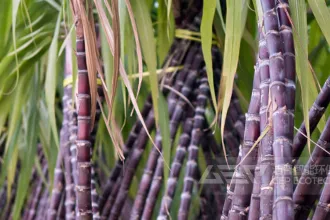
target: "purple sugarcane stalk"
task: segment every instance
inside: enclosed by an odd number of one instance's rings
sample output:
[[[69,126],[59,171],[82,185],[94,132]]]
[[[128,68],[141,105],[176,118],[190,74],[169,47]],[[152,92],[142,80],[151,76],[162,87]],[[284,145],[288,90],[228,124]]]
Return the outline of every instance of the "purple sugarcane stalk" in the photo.
[[[229,213],[229,219],[237,219],[235,218],[247,219],[247,208],[249,207],[251,194],[253,185],[253,178],[252,174],[257,161],[257,148],[254,149],[248,154],[260,134],[260,118],[259,114],[260,104],[260,92],[259,88],[260,80],[260,75],[259,68],[257,65],[254,77],[252,94],[248,111],[246,115],[246,119],[244,137],[240,158],[242,158],[240,165],[237,169],[233,176],[233,180],[235,181],[234,191],[232,197],[232,205],[231,209]],[[224,219],[227,216],[223,215]]]
[[[310,158],[306,164],[304,170],[296,188],[293,195],[293,199],[295,206],[295,220],[301,220],[306,219],[309,215],[311,209],[312,209],[315,202],[319,196],[323,181],[317,181],[320,180],[324,180],[326,176],[325,167],[330,164],[330,158],[328,153],[330,149],[330,118],[329,118],[323,131],[314,149]]]

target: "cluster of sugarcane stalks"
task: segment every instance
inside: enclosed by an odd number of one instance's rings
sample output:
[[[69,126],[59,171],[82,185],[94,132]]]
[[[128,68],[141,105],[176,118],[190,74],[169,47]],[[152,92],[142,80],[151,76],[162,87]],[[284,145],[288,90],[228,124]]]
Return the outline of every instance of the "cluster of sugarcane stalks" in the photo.
[[[162,132],[156,124],[151,94],[146,98],[141,114],[149,134],[155,133],[150,153],[146,149],[151,142],[141,121],[137,119],[125,141],[123,152],[125,159],[116,161],[106,181],[101,181],[98,176],[105,176],[104,172],[96,167],[104,157],[99,156],[97,161],[92,161],[93,147],[100,117],[103,92],[102,86],[98,85],[97,92],[101,101],[96,107],[95,122],[91,117],[92,107],[91,95],[85,46],[86,46],[81,17],[76,16],[76,54],[78,69],[76,94],[73,93],[72,83],[64,83],[62,103],[63,119],[60,134],[60,146],[54,171],[49,171],[47,163],[40,147],[38,157],[42,170],[34,168],[27,197],[23,202],[22,219],[109,219],[156,220],[175,219],[183,220],[192,219],[219,219],[242,220],[295,219],[304,220],[311,216],[315,220],[330,219],[330,171],[326,169],[330,164],[330,119],[328,119],[311,155],[303,170],[298,176],[298,183],[294,182],[294,172],[307,142],[307,132],[304,122],[294,136],[295,87],[295,53],[288,0],[260,0],[264,16],[258,22],[259,48],[256,61],[251,98],[247,113],[244,115],[240,106],[237,94],[233,91],[226,122],[216,121],[216,127],[225,122],[223,138],[227,155],[224,155],[223,149],[207,117],[207,111],[214,111],[210,95],[210,86],[208,81],[200,41],[175,38],[164,64],[164,68],[182,66],[178,71],[164,75],[159,84],[160,90],[166,98],[168,109],[170,146],[162,146]],[[200,32],[202,0],[192,0],[188,5],[186,1],[174,1],[176,27],[195,32]],[[323,87],[309,112],[309,127],[311,134],[316,128],[330,102],[330,76]],[[6,182],[0,192],[0,200],[1,219],[12,219],[13,205],[17,186],[13,184],[9,195]],[[218,47],[214,44],[212,51],[215,92],[220,90],[219,85],[221,77],[221,55]],[[64,78],[72,81],[72,47],[68,44],[66,48]],[[136,195],[132,198],[129,194],[134,178],[139,180]],[[169,148],[175,153],[170,161],[166,161],[163,152]],[[228,180],[228,174],[232,171],[227,165],[235,166],[233,176]],[[173,207],[176,195],[180,197],[178,207]],[[138,167],[144,167],[143,175],[137,175]],[[49,172],[54,172],[54,182],[49,181]],[[146,164],[142,164],[142,156],[148,153]],[[197,197],[198,210],[191,209]],[[167,179],[164,172],[165,169],[169,169]]]
[[[298,182],[294,184],[294,167],[302,153],[307,142],[306,128],[304,122],[294,137],[295,87],[295,54],[289,4],[288,0],[260,0],[264,16],[259,20],[259,49],[255,69],[253,89],[245,124],[245,130],[241,155],[237,162],[236,169],[229,187],[221,219],[307,219],[313,212],[313,219],[329,219],[329,183],[324,181],[327,174],[325,167],[329,165],[329,152],[330,146],[329,137],[330,122],[328,118],[324,129],[309,159],[302,172]],[[311,109],[309,114],[310,132],[314,131],[330,101],[330,91],[329,86],[330,78],[328,78]],[[319,197],[319,204],[315,204]],[[321,197],[321,190],[324,185]],[[262,139],[257,142],[258,138]]]

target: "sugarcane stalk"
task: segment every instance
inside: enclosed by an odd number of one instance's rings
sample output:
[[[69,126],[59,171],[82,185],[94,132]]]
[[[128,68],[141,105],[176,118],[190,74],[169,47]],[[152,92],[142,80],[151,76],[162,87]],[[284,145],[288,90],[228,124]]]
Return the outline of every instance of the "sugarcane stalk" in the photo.
[[[47,216],[47,204],[49,191],[48,191],[47,187],[44,187],[44,189],[36,210],[36,214],[34,219],[39,220],[44,220]]]
[[[261,178],[260,201],[260,219],[272,219],[273,205],[273,198],[274,190],[272,186],[272,181],[274,173],[274,166],[273,143],[273,127],[269,125],[270,121],[268,112],[270,100],[270,93],[269,89],[270,83],[269,60],[269,55],[267,47],[267,43],[261,25],[263,21],[261,20],[259,23],[259,41],[258,66],[260,74],[260,91],[261,95],[260,102],[260,132],[263,133],[268,125],[269,130],[261,140],[260,145],[260,168],[262,173]]]
[[[76,137],[76,129],[71,127],[76,127],[76,123],[74,126],[74,122],[76,121],[75,114],[75,109],[73,108],[72,97],[72,83],[64,87],[63,106],[63,111],[64,119],[66,122],[65,124],[64,121],[62,127],[67,126],[62,134],[65,135],[65,142],[63,148],[62,156],[64,161],[64,166],[65,174],[64,172],[65,194],[65,201],[64,203],[65,207],[66,219],[75,219],[76,214],[75,212],[76,196],[74,186],[73,173],[75,172],[73,169],[73,165],[71,162],[72,157],[71,150],[72,143],[76,142],[72,138]],[[66,53],[65,62],[65,71],[64,73],[65,77],[72,77],[72,49],[71,44],[68,44],[65,49]]]
[[[102,211],[104,203],[105,203],[112,190],[112,188],[120,173],[121,173],[122,165],[122,161],[118,160],[115,165],[114,169],[113,169],[102,194],[100,198],[99,205],[99,209]],[[123,151],[124,156],[125,158],[129,155],[139,133],[142,128],[142,123],[138,120],[133,127],[132,131],[130,133],[124,146],[125,147]],[[183,55],[183,51],[179,45],[179,49],[175,50],[175,46],[179,44],[180,43],[176,41],[172,44],[171,52],[173,52],[173,57],[169,56],[165,60],[171,59],[168,61],[170,62],[169,66],[175,66],[179,64],[181,60],[181,56]],[[149,95],[147,100],[145,103],[142,113],[141,113],[143,118],[145,118],[148,114],[152,107],[151,100],[151,95]],[[171,81],[170,77],[165,77],[165,85],[170,85]],[[165,89],[162,91],[166,94],[169,90]],[[172,109],[171,102],[169,108]],[[183,42],[179,42],[182,44],[183,44]],[[191,58],[192,56],[194,54],[191,54]],[[179,74],[179,76],[181,75],[183,74]],[[166,65],[166,60],[165,63]]]
[[[311,108],[309,112],[309,117],[310,133],[312,133],[315,129],[317,125],[329,104],[330,100],[330,77],[328,77],[321,90]],[[307,137],[306,139],[307,134],[306,130],[305,123],[302,123],[299,129],[294,138],[293,145],[293,163],[295,164],[303,151],[304,148],[307,142]]]
[[[116,199],[122,181],[120,177],[114,184],[113,189],[111,192],[111,193],[105,204],[101,214],[101,219],[103,220],[108,219],[111,211],[111,209]]]
[[[128,191],[133,177],[136,169],[141,158],[147,143],[148,139],[148,137],[145,130],[143,128],[140,132],[138,141],[133,144],[136,146],[133,146],[133,150],[130,155],[130,159],[128,162],[120,187],[116,200],[112,208],[111,212],[110,219],[118,219],[119,216],[124,203],[127,197]],[[154,127],[154,114],[152,109],[149,114],[145,122],[147,127],[150,132],[153,127]]]
[[[265,29],[267,46],[270,59],[269,63],[270,77],[270,93],[271,99],[270,103],[271,123],[274,129],[274,139],[273,148],[275,160],[275,183],[274,206],[273,212],[274,218],[281,219],[293,219],[294,217],[293,201],[292,200],[293,190],[292,155],[292,145],[294,129],[293,118],[294,117],[293,113],[287,109],[293,105],[287,99],[288,96],[285,69],[285,64],[283,56],[284,45],[279,32],[279,20],[275,10],[275,1],[264,0],[262,2],[262,6],[264,13],[264,25]],[[288,44],[293,43],[291,42],[287,42]],[[293,80],[292,84],[295,85]]]
[[[177,147],[175,156],[171,165],[171,169],[167,182],[165,192],[165,194],[162,199],[161,205],[157,219],[160,220],[167,219],[167,216],[171,207],[172,202],[174,197],[177,184],[180,173],[184,159],[186,154],[186,150],[190,141],[190,137],[192,126],[193,121],[192,117],[188,112],[188,116],[183,125],[183,132],[180,137],[178,146]]]
[[[322,183],[326,176],[325,168],[330,162],[330,158],[327,152],[329,152],[330,148],[330,118],[329,118],[323,131],[313,151],[311,156],[305,166],[304,170],[296,188],[293,195],[293,199],[295,206],[295,219],[299,220],[306,219],[309,215],[310,211],[312,208],[320,193],[320,191],[323,185]]]
[[[142,219],[151,219],[157,198],[158,195],[162,184],[163,175],[164,163],[162,158],[158,158],[157,167],[154,175],[152,185],[151,183],[151,188],[149,192],[143,212]],[[178,103],[175,108],[175,110],[173,114],[174,116],[170,123],[170,135],[175,135],[176,132],[172,132],[175,128],[176,130],[179,123],[177,122],[182,118],[177,116],[182,115],[183,109],[183,103]],[[197,71],[192,71],[189,75],[186,81],[186,83],[183,87],[181,91],[181,92],[184,96],[188,97],[192,89],[191,88],[193,84],[192,82],[193,82],[197,75]],[[198,61],[201,58],[197,58]]]
[[[181,92],[183,96],[187,97],[190,95],[191,89],[197,75],[196,71],[202,63],[202,58],[200,54],[193,50],[193,52],[188,55],[195,54],[195,56],[188,56],[187,60],[189,61],[189,69],[185,68],[179,76],[178,74],[178,79],[175,83],[177,89],[182,88]],[[143,181],[141,182],[145,185],[140,185],[141,187],[138,192],[138,195],[134,207],[133,206],[132,218],[136,219],[142,214],[143,206],[151,181],[151,177],[154,169],[148,169],[143,176]],[[186,102],[180,99],[179,98],[179,102],[174,105],[169,105],[170,125],[170,137],[172,141],[175,136],[185,108]],[[154,153],[154,157],[150,157],[150,165],[154,167],[155,164],[159,155],[157,149],[153,149]],[[121,209],[123,206],[124,198],[121,201],[116,199],[116,203],[122,205],[115,206]],[[176,96],[172,95],[173,91],[170,91],[169,100],[175,100]],[[193,63],[190,70],[190,66],[191,58],[194,58],[192,63]],[[120,213],[120,210],[115,210],[111,213]],[[161,149],[161,141],[159,140],[158,148]],[[187,79],[184,78],[188,75]],[[185,81],[183,84],[183,79]]]
[[[115,165],[115,166],[112,171],[110,177],[109,177],[102,193],[99,199],[99,209],[102,213],[103,207],[104,205],[108,198],[108,197],[111,193],[113,187],[121,172],[122,168],[122,161],[118,160]],[[142,123],[138,120],[133,127],[130,133],[124,146],[123,152],[125,159],[129,154],[134,144],[135,143],[142,128]],[[151,96],[149,96],[146,101],[144,105],[144,107],[141,113],[142,117],[145,118],[147,117],[151,109],[152,105],[151,100]]]
[[[254,179],[250,205],[249,211],[248,220],[259,220],[260,214],[260,198],[261,184],[260,165],[261,157],[260,148],[259,146],[258,159],[257,165],[254,172],[254,175],[255,173]]]
[[[43,188],[43,182],[41,178],[40,178],[37,183],[34,192],[33,190],[31,205],[29,206],[29,210],[26,220],[33,220],[35,217],[37,210],[38,205],[40,200]],[[47,176],[47,171],[48,167],[46,165],[43,169],[43,175]]]
[[[56,219],[56,218],[61,200],[64,187],[64,174],[62,168],[63,157],[61,152],[59,152],[58,155],[56,165],[54,172],[54,182],[52,191],[50,205],[47,214],[47,219],[49,220]],[[61,146],[62,149],[65,146]]]
[[[143,210],[142,219],[147,220],[152,218],[152,216],[159,192],[160,191],[163,179],[164,162],[162,157],[159,157],[157,162],[157,166],[155,172],[150,188],[147,199],[146,198],[145,206]]]
[[[78,80],[77,99],[77,137],[76,142],[77,178],[76,187],[77,209],[78,213],[77,214],[78,219],[92,219],[91,185],[91,146],[90,133],[92,129],[91,124],[91,100],[89,79],[86,60],[85,43],[84,33],[81,15],[78,9],[79,7],[78,3],[74,2],[76,20],[75,24],[76,30],[76,52],[78,68],[78,75],[77,82]],[[81,3],[83,6],[84,2]]]
[[[260,80],[260,75],[259,68],[257,65],[254,77],[252,94],[248,111],[246,115],[245,129],[244,134],[244,138],[240,156],[242,159],[239,164],[240,164],[235,172],[233,176],[235,182],[235,186],[232,186],[234,189],[232,197],[232,206],[229,212],[229,219],[247,219],[247,208],[249,207],[251,195],[253,184],[253,171],[257,161],[257,148],[251,149],[260,134],[260,118],[259,114],[260,104],[260,92],[259,88]],[[223,217],[225,220],[226,216],[223,212]]]
[[[329,205],[330,203],[330,171],[329,171],[325,182],[324,187],[322,191],[321,196],[316,207],[312,220],[324,220],[329,219],[330,215]]]
[[[197,163],[198,153],[198,146],[200,143],[204,134],[203,130],[205,121],[205,115],[204,117],[206,104],[209,96],[209,89],[207,77],[203,77],[200,82],[198,95],[197,96],[197,105],[195,110],[194,117],[193,128],[191,134],[191,138],[188,149],[188,157],[185,176],[184,181],[184,187],[182,192],[178,217],[179,220],[183,220],[188,218],[188,216],[191,200],[191,195],[196,176]]]

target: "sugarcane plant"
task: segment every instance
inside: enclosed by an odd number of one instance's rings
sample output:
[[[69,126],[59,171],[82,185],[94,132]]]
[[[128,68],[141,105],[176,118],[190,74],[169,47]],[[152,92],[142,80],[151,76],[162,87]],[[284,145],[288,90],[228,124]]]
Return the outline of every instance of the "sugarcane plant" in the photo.
[[[329,58],[327,26],[330,1],[262,0],[217,0],[211,1],[195,0],[109,1],[87,0],[52,1],[16,1],[5,0],[0,12],[0,141],[0,219],[112,219],[156,220],[177,219],[204,219],[243,220],[276,219],[329,220],[330,186],[330,122],[328,109],[330,98]]]

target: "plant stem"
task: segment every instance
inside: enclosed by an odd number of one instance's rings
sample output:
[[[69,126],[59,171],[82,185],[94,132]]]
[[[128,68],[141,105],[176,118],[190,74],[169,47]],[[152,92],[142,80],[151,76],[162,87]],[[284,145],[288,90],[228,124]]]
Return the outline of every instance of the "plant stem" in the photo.
[[[76,24],[76,42],[78,70],[78,82],[77,105],[77,118],[78,124],[76,145],[77,149],[76,160],[77,158],[77,180],[76,189],[77,197],[78,219],[92,219],[91,183],[91,148],[90,133],[92,129],[91,126],[91,103],[90,88],[86,61],[85,44],[85,39],[84,39],[82,22],[80,17],[78,14]]]
[[[191,195],[196,176],[197,163],[198,153],[198,147],[202,139],[204,132],[203,130],[205,121],[205,111],[206,103],[208,99],[209,95],[209,89],[207,77],[203,77],[200,82],[198,95],[197,96],[197,104],[194,115],[193,130],[192,128],[191,138],[188,149],[188,158],[185,176],[184,181],[184,186],[183,191],[181,195],[181,199],[179,211],[178,218],[180,220],[188,219],[188,215],[191,201]]]
[[[260,79],[259,70],[257,66],[255,73],[253,84],[253,89],[249,107],[248,112],[246,115],[246,119],[244,136],[243,147],[242,145],[241,156],[242,160],[241,160],[236,172],[234,174],[233,178],[235,182],[231,209],[229,213],[229,219],[247,219],[247,208],[249,207],[251,195],[253,184],[253,171],[255,167],[257,160],[257,148],[251,149],[260,134],[260,118],[259,114],[260,104],[260,93],[259,89]]]
[[[293,200],[295,204],[295,219],[299,220],[306,219],[309,215],[310,211],[318,197],[323,184],[319,184],[322,183],[326,176],[325,168],[330,162],[330,158],[327,152],[329,152],[330,148],[330,117],[327,121],[326,126],[321,135],[313,151],[313,152],[305,166],[302,175],[299,180],[298,184],[294,192],[293,196]]]
[[[330,101],[330,77],[328,77],[322,88],[309,112],[309,116],[310,132],[311,133],[314,131],[317,125],[328,106]],[[305,123],[302,123],[299,129],[294,138],[293,145],[293,159],[294,159],[293,163],[295,164],[303,151],[304,148],[307,142],[307,138]]]

